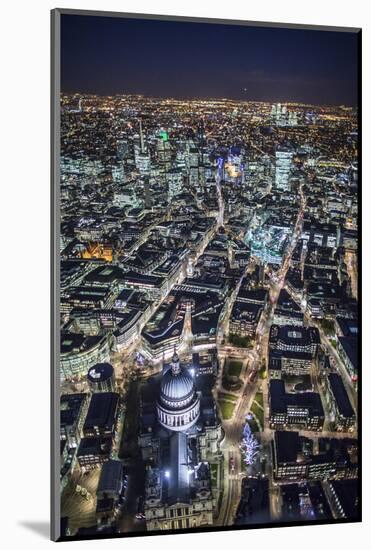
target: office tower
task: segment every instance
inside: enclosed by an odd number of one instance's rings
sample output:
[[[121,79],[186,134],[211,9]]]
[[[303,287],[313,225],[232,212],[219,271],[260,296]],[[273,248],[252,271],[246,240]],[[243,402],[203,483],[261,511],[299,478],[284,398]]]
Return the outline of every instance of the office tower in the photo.
[[[139,127],[140,145],[140,152],[143,153],[144,153],[144,139],[143,135],[142,122],[140,118],[139,120]]]
[[[116,143],[116,152],[118,160],[122,161],[123,160],[125,159],[128,153],[128,142],[125,140],[117,140]]]
[[[290,191],[290,183],[289,179],[292,166],[292,161],[293,153],[287,149],[279,149],[276,151],[275,158],[276,165],[275,172],[275,183],[276,189],[283,191]]]
[[[182,171],[176,168],[169,171],[167,175],[168,183],[168,198],[170,202],[174,196],[178,195],[182,192],[183,178]]]
[[[169,141],[167,132],[162,131],[159,138],[157,140],[157,146],[156,144],[157,152],[157,157],[160,170],[164,173],[168,172],[171,168],[171,158],[172,154],[170,142]]]

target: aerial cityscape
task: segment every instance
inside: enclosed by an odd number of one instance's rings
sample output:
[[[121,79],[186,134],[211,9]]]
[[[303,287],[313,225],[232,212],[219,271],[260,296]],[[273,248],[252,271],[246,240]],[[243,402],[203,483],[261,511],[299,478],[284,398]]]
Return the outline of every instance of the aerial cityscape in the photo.
[[[62,85],[60,147],[60,515],[62,537],[122,534],[282,524],[358,520],[360,513],[358,469],[358,171],[358,112],[352,95],[322,104],[277,95],[277,100],[246,97],[243,89],[236,99],[223,98],[224,88],[209,94],[207,80],[203,97],[144,93],[123,86],[112,93],[93,93],[87,83]]]

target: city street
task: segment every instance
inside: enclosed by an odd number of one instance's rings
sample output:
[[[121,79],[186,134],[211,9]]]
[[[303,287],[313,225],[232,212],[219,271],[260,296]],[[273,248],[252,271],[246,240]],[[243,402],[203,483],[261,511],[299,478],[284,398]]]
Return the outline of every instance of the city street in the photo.
[[[63,273],[63,352],[64,394],[118,391],[120,405],[111,424],[91,410],[93,429],[85,431],[82,419],[79,438],[95,437],[92,456],[78,458],[82,464],[106,460],[98,438],[105,432],[111,439],[110,458],[123,461],[128,484],[117,528],[120,533],[208,525],[234,525],[243,487],[243,500],[238,513],[238,522],[253,522],[249,499],[273,520],[281,520],[287,507],[280,483],[274,482],[273,461],[275,432],[269,424],[310,439],[317,454],[319,436],[341,440],[358,434],[330,430],[342,427],[316,361],[310,369],[308,353],[314,354],[313,332],[297,331],[296,326],[318,327],[322,346],[330,356],[332,368],[341,375],[352,405],[357,408],[357,391],[326,323],[312,319],[301,303],[297,314],[284,291],[307,294],[320,295],[322,281],[329,279],[357,299],[357,253],[347,250],[344,258],[342,240],[356,248],[354,213],[357,207],[351,196],[357,177],[355,162],[338,157],[354,154],[355,114],[345,108],[304,106],[297,104],[240,102],[228,100],[186,101],[121,95],[93,97],[65,94],[62,99],[64,147],[72,134],[77,145],[63,152],[63,234],[60,242]],[[63,505],[74,529],[93,525],[98,471],[81,478],[77,467],[71,477],[64,480]],[[113,364],[114,378],[94,384],[86,379],[86,366],[109,361]],[[298,430],[298,426],[321,426],[323,417],[317,394],[321,397],[325,419],[322,431]],[[271,347],[291,354],[270,356],[271,325],[282,325],[272,334]],[[74,396],[66,423],[76,413],[72,405],[81,398]],[[315,458],[303,449],[308,465]],[[272,383],[270,376],[282,377],[283,382]],[[77,510],[84,497],[80,524]],[[209,461],[211,469],[201,468],[201,463]],[[339,209],[339,197],[346,197]],[[349,412],[349,426],[355,420]]]
[[[257,378],[251,383],[248,377],[248,373],[260,368],[263,358],[267,359],[267,350],[270,327],[274,316],[275,307],[281,290],[284,286],[286,274],[289,268],[292,253],[301,234],[301,228],[306,201],[300,183],[300,205],[295,226],[290,244],[287,249],[281,266],[274,281],[270,281],[269,297],[257,329],[257,336],[254,349],[243,352],[250,358],[249,369],[244,371],[244,384],[234,410],[232,419],[223,421],[225,436],[222,446],[226,458],[233,456],[235,464],[235,469],[232,475],[226,468],[224,484],[225,490],[221,511],[218,518],[218,524],[232,524],[239,496],[242,475],[241,466],[241,453],[239,449],[244,424],[259,385],[262,389],[264,405],[264,431],[258,434],[259,440],[266,450],[267,455],[270,456],[270,442],[273,434],[269,428],[267,415],[268,407],[267,399],[268,389],[267,379],[262,381]],[[270,492],[271,505],[274,517],[279,517],[279,496],[276,489]],[[223,360],[233,352],[225,346],[219,349],[220,356]],[[236,488],[236,482],[239,488]]]

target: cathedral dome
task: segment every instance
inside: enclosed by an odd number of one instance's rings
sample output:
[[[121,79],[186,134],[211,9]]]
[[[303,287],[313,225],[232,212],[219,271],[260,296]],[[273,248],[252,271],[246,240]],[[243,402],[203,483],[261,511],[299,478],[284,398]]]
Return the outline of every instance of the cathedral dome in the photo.
[[[194,380],[187,370],[181,367],[178,354],[174,351],[170,367],[164,375],[161,382],[161,386],[160,399],[167,408],[174,409],[178,409],[183,408],[191,402],[195,394],[195,389]]]
[[[180,366],[179,358],[175,351],[170,367],[163,376],[161,383],[159,400],[157,404],[157,412],[160,423],[171,430],[183,431],[192,426],[198,419],[200,407],[200,400],[195,388],[194,380],[190,374],[185,368]]]
[[[174,374],[173,370],[171,367],[165,374],[161,382],[161,391],[160,398],[169,406],[175,408],[180,408],[187,404],[193,397],[195,390],[194,382],[192,377],[186,370],[181,368],[179,372]]]

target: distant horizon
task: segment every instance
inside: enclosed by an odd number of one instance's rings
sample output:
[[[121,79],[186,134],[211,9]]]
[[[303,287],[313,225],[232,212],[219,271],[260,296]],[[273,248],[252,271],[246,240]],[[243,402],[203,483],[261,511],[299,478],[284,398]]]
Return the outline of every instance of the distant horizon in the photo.
[[[108,17],[102,12],[101,16],[61,14],[61,90],[66,93],[79,89],[81,93],[106,96],[121,94],[140,95],[184,100],[213,98],[268,103],[298,103],[311,105],[356,107],[358,103],[358,32],[304,28],[248,26],[224,23],[213,23],[117,17]]]
[[[102,97],[100,98],[109,97],[140,96],[147,99],[161,100],[190,101],[231,101],[241,103],[256,103],[269,104],[296,105],[327,108],[343,107],[349,109],[357,110],[358,105],[342,104],[322,104],[289,100],[274,100],[242,99],[230,97],[186,97],[164,96],[160,96],[150,95],[138,92],[136,93],[123,92],[107,93],[102,93],[78,91],[61,91],[60,95],[80,95]]]

